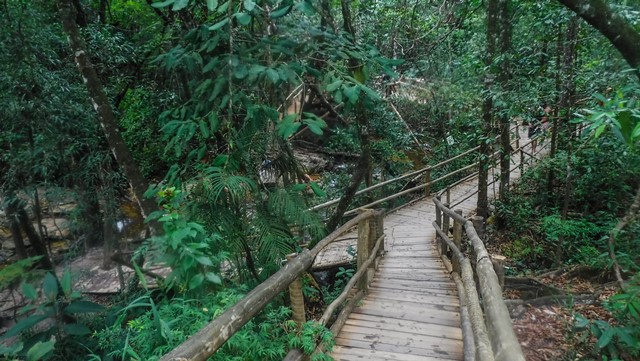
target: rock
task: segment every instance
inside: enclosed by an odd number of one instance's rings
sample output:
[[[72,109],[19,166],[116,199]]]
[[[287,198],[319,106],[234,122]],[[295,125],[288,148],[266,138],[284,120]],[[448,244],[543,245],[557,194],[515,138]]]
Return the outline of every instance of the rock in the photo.
[[[57,239],[55,240],[68,239],[70,236],[70,226],[71,224],[68,219],[64,218],[46,218],[42,220],[42,224],[49,239]],[[36,221],[33,224],[36,230],[38,229],[38,225]]]

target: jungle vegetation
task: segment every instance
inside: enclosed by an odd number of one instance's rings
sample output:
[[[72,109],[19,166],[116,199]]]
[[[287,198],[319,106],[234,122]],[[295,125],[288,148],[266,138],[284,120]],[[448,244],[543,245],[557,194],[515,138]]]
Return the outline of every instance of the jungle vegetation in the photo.
[[[279,268],[285,256],[315,242],[342,223],[357,190],[480,145],[480,189],[487,190],[488,154],[501,149],[501,186],[492,205],[486,192],[479,194],[478,210],[500,234],[502,253],[509,258],[511,273],[538,273],[581,264],[618,283],[619,293],[607,304],[616,322],[592,324],[588,359],[620,359],[640,356],[640,219],[640,3],[630,0],[399,0],[60,0],[1,0],[0,9],[0,187],[3,263],[0,280],[7,297],[19,295],[24,307],[11,310],[0,350],[6,360],[154,360],[171,350]],[[311,322],[300,331],[289,320],[290,310],[281,298],[230,340],[212,360],[280,360],[290,348],[313,349],[318,339],[331,338]],[[140,277],[147,262],[165,262],[172,270],[153,287],[137,276],[106,301],[94,302],[72,288],[73,270],[53,272],[93,249],[102,249],[101,268],[132,266]],[[544,135],[551,152],[517,184],[509,183],[509,128],[535,122],[543,104],[550,106],[554,131]],[[74,205],[66,215],[69,231],[65,254],[54,253],[44,220],[54,217],[56,198]],[[146,219],[146,230],[132,245],[121,240],[114,226],[128,216],[121,206],[128,199]],[[326,305],[352,272],[342,269],[334,286],[305,285],[306,296]],[[334,198],[342,198],[335,208],[321,213],[308,208]]]

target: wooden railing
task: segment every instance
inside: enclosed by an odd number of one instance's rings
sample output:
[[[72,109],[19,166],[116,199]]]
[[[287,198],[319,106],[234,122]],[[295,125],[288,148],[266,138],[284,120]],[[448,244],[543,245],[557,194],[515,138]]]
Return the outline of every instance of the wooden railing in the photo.
[[[432,223],[437,233],[438,250],[445,265],[451,274],[457,287],[460,304],[461,325],[463,336],[465,361],[525,361],[524,356],[514,331],[510,316],[502,295],[502,287],[504,283],[504,257],[497,255],[491,256],[486,249],[480,235],[484,234],[484,218],[475,216],[472,221],[464,218],[461,210],[451,210],[478,192],[477,190],[458,200],[454,205],[450,205],[450,189],[459,183],[466,181],[468,177],[448,186],[434,197],[436,212],[436,220]],[[525,164],[525,155],[532,160],[542,151],[542,146],[534,155],[525,150],[534,140],[522,144],[516,138],[516,147],[511,156],[519,154],[521,159],[511,171],[518,167],[523,171]],[[467,237],[471,259],[463,254],[463,230]],[[498,180],[494,177],[490,185]],[[446,197],[445,203],[441,200]]]
[[[430,194],[432,186],[437,183],[448,179],[458,174],[472,169],[478,166],[479,162],[477,161],[452,171],[435,179],[431,179],[432,175],[436,170],[479,150],[480,146],[476,146],[461,153],[455,156],[433,165],[428,166],[405,174],[400,176],[374,185],[361,190],[355,193],[356,197],[404,180],[415,180],[422,176],[422,181],[418,185],[408,188],[366,204],[347,211],[344,215],[346,217],[352,216],[364,209],[369,209],[378,206],[382,203],[390,201],[411,193],[422,191],[425,196]],[[340,197],[315,206],[309,209],[315,211],[327,208],[340,203]],[[517,135],[515,142],[519,142],[519,127],[516,125],[509,130]],[[494,152],[493,157],[497,156],[500,152]],[[472,173],[468,177],[473,177],[476,173]],[[494,141],[498,140],[497,136]]]
[[[349,211],[345,215],[357,215],[319,242],[312,248],[290,256],[285,266],[251,291],[242,299],[161,359],[161,361],[203,361],[212,355],[227,341],[279,294],[288,289],[293,313],[291,318],[299,324],[305,320],[301,278],[311,267],[316,256],[326,247],[356,226],[358,230],[357,253],[357,271],[334,302],[330,304],[318,322],[324,326],[329,326],[333,334],[337,335],[351,312],[364,296],[374,274],[377,262],[384,249],[383,212],[371,210],[373,206],[415,191],[422,190],[428,195],[433,184],[478,166],[478,162],[467,165],[433,180],[429,179],[432,171],[480,149],[475,147],[435,165],[418,170],[359,191],[357,196],[402,180],[423,176],[423,183]],[[478,354],[478,360],[518,361],[523,359],[515,338],[501,295],[500,287],[487,252],[470,222],[441,203],[438,196],[436,203],[438,219],[434,224],[438,233],[443,259],[454,270],[453,274],[461,297],[463,328],[465,339],[465,355]],[[487,320],[487,326],[484,322],[469,260],[460,252],[461,228],[465,229],[472,242],[476,256],[476,268],[480,282]],[[337,204],[340,200],[333,200],[314,207],[310,210],[318,210]],[[454,232],[453,241],[448,239],[449,219],[454,219]],[[301,358],[301,352],[294,350],[284,360],[297,360]],[[519,152],[524,161],[524,146],[519,146],[519,133],[514,154]],[[453,253],[453,264],[447,256],[447,248]],[[474,173],[453,184],[461,183],[478,173]],[[441,191],[448,193],[450,186]]]
[[[323,239],[314,247],[291,257],[285,266],[251,291],[242,299],[161,359],[161,361],[203,361],[213,354],[229,339],[279,294],[289,288],[293,312],[292,319],[299,323],[304,322],[304,301],[302,296],[300,279],[308,271],[319,252],[343,234],[357,226],[358,230],[357,260],[359,269],[349,282],[342,293],[326,310],[319,322],[327,327],[335,312],[342,309],[330,329],[337,334],[344,324],[348,315],[365,293],[373,277],[376,260],[384,249],[383,212],[371,210],[366,210]]]

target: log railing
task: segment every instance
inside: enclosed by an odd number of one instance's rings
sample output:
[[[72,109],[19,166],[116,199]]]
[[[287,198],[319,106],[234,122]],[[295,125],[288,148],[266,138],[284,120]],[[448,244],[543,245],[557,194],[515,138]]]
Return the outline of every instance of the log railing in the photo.
[[[465,360],[492,361],[524,361],[525,359],[513,328],[508,310],[502,296],[501,282],[499,275],[503,266],[500,259],[493,260],[487,251],[472,222],[462,216],[462,211],[454,211],[441,202],[440,197],[435,197],[436,221],[432,222],[437,234],[438,248],[444,263],[450,271],[457,286],[460,300]],[[463,229],[469,241],[471,260],[462,252]],[[450,220],[453,220],[453,232],[450,232]],[[474,278],[474,271],[479,283],[477,287]],[[494,267],[499,269],[497,274]]]
[[[355,196],[359,196],[389,185],[397,183],[404,180],[414,180],[421,177],[422,181],[416,186],[406,189],[400,191],[347,211],[344,215],[346,217],[352,216],[359,213],[363,209],[370,209],[383,203],[411,193],[422,191],[424,195],[429,195],[434,184],[450,178],[457,174],[474,168],[478,166],[479,162],[474,162],[461,168],[454,170],[435,179],[431,179],[432,174],[437,170],[451,163],[479,150],[480,146],[477,146],[455,156],[435,164],[413,171],[392,179],[370,186],[355,193]],[[335,205],[339,203],[340,197],[315,206],[309,209],[313,211],[321,210]],[[519,141],[519,127],[516,125],[509,130],[518,134],[517,138]],[[496,152],[493,156],[497,156],[500,153]],[[493,140],[497,141],[498,137]]]
[[[161,361],[203,361],[212,355],[227,341],[279,294],[289,288],[293,313],[292,318],[300,323],[304,321],[304,303],[298,280],[308,271],[319,252],[342,235],[357,226],[358,230],[358,270],[340,296],[328,307],[320,321],[325,327],[334,319],[333,315],[342,305],[342,311],[333,323],[330,330],[337,334],[344,324],[347,316],[362,297],[373,278],[377,258],[384,248],[383,221],[383,211],[366,210],[323,239],[314,247],[289,258],[289,262],[281,269],[259,285],[238,302],[176,348],[161,358]],[[287,359],[296,359],[294,353]]]

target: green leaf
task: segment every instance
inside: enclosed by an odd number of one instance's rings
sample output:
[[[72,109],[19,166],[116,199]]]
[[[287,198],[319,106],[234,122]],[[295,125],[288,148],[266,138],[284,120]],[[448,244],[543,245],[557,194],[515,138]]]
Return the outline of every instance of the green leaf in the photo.
[[[193,276],[189,282],[189,290],[194,289],[198,287],[202,284],[204,280],[204,276],[202,274],[198,274],[194,276]]]
[[[62,276],[61,281],[61,287],[65,296],[70,296],[72,289],[71,291],[72,283],[72,279],[70,271],[67,269],[65,269]]]
[[[250,12],[251,11],[256,7],[256,3],[252,0],[244,0],[243,4],[245,9]]]
[[[65,324],[63,327],[65,333],[69,335],[80,336],[91,334],[91,330],[86,326],[81,324]]]
[[[345,88],[343,92],[351,104],[355,104],[358,100],[360,89],[358,86],[351,86],[353,87],[349,87]]]
[[[178,11],[183,9],[188,6],[189,2],[189,0],[175,0],[175,1],[172,8],[173,11]]]
[[[316,182],[309,182],[309,184],[315,195],[322,197],[326,196],[326,192],[323,190],[321,188]]]
[[[36,315],[32,315],[21,320],[15,325],[5,333],[4,337],[10,337],[15,336],[19,334],[24,331],[29,329],[35,325],[50,317],[46,314],[38,314]]]
[[[216,274],[212,272],[207,272],[205,275],[206,279],[211,282],[218,285],[222,284],[222,280],[219,275]]]
[[[69,304],[64,310],[66,314],[89,313],[95,313],[103,311],[107,308],[99,304],[90,301],[78,300],[79,301],[74,301]]]
[[[226,25],[228,22],[229,24],[229,18],[226,18],[221,21],[209,27],[210,32],[211,31],[214,31],[219,29]]]
[[[299,3],[296,6],[298,10],[302,11],[305,15],[309,16],[313,16],[316,12],[316,11],[312,4],[309,0],[304,0]]]
[[[289,13],[292,7],[290,6],[284,6],[270,13],[270,18],[274,19],[282,17]]]
[[[216,0],[206,0],[208,10],[210,11],[214,11],[217,7],[218,5],[218,1]]]
[[[360,85],[360,88],[373,100],[379,100],[381,99],[378,93],[370,88],[364,85]]]
[[[249,14],[242,12],[243,13],[239,13],[235,14],[236,18],[241,25],[248,25],[251,21],[252,18],[251,17]]]
[[[38,296],[37,290],[36,290],[34,286],[28,283],[23,283],[22,286],[22,291],[24,296],[28,299],[32,301],[36,300]]]
[[[152,7],[159,8],[165,7],[170,5],[174,3],[175,0],[168,0],[160,2],[155,2],[151,4]]]
[[[207,266],[213,266],[213,263],[209,257],[203,256],[199,256],[201,257],[196,257],[196,261],[201,264]]]
[[[326,91],[329,92],[333,92],[339,88],[343,83],[343,80],[340,79],[336,81],[328,85],[327,84]]]
[[[273,84],[276,84],[279,80],[280,78],[278,72],[272,68],[270,68],[266,70],[266,73],[269,78]]]
[[[58,282],[55,276],[50,272],[49,272],[45,275],[44,279],[43,288],[44,294],[47,299],[51,301],[55,300],[58,294]]]
[[[41,360],[50,352],[54,349],[55,339],[52,338],[50,341],[45,342],[39,341],[31,347],[27,353],[26,358],[27,356],[27,361],[36,361]]]
[[[596,346],[597,348],[601,349],[609,345],[615,333],[615,329],[611,328],[607,328],[602,334],[599,338],[597,343]]]

